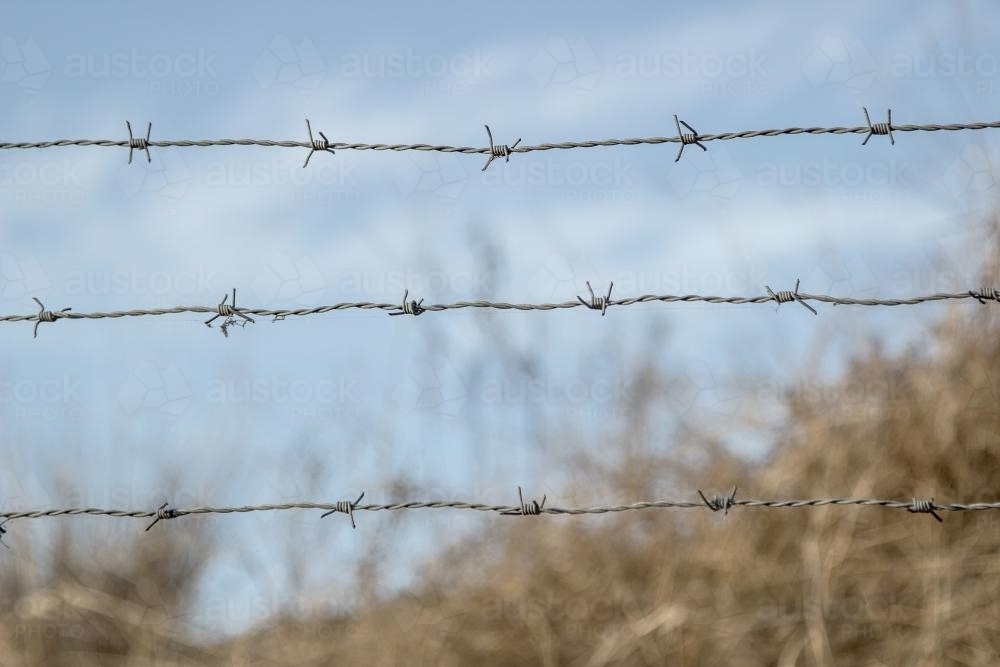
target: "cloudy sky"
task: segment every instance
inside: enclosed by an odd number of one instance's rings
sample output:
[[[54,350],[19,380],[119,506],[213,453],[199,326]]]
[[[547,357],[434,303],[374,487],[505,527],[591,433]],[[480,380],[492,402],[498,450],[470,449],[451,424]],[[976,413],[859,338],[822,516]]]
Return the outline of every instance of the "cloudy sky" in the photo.
[[[522,302],[562,301],[613,282],[616,297],[645,293],[763,295],[766,286],[845,296],[891,297],[980,287],[976,251],[983,215],[995,201],[996,143],[991,133],[897,133],[894,147],[885,137],[805,136],[709,143],[707,153],[689,146],[678,163],[675,144],[519,154],[482,172],[483,156],[351,151],[314,155],[304,170],[305,148],[157,148],[129,157],[127,148],[76,147],[0,152],[0,308],[5,315],[69,307],[81,311],[215,304],[234,288],[243,306],[291,307],[348,301],[398,302],[405,292],[428,303],[477,298]],[[835,377],[851,348],[876,335],[895,348],[921,341],[944,307],[806,310],[794,304],[733,307],[649,304],[610,312],[449,312],[411,318],[358,310],[249,326],[224,337],[194,316],[56,322],[0,325],[1,496],[5,508],[80,504],[147,509],[157,505],[236,504],[293,499],[338,500],[365,490],[374,503],[390,499],[387,480],[404,473],[424,496],[514,503],[518,485],[559,495],[567,477],[552,443],[572,443],[573,434],[615,430],[629,418],[631,383],[645,366],[660,367],[673,383],[662,403],[663,433],[650,434],[649,448],[669,447],[669,430],[690,420],[720,424],[772,408],[744,378]],[[0,135],[3,141],[128,138],[125,122],[154,139],[240,138],[306,139],[306,118],[333,142],[486,144],[485,123],[501,144],[674,135],[674,113],[703,133],[790,126],[860,125],[865,105],[879,121],[891,107],[895,124],[993,120],[1000,93],[1000,62],[988,29],[998,10],[993,4],[813,6],[770,2],[766,10],[731,1],[715,7],[575,3],[571,9],[516,2],[485,10],[460,3],[383,8],[315,2],[250,8],[237,3],[105,6],[8,4],[0,11]],[[326,540],[334,558],[351,560],[381,519],[364,515],[355,533],[344,520],[304,515],[222,517],[218,526],[282,577],[275,531],[291,540]],[[414,525],[387,568],[388,585],[406,585],[409,562],[475,526],[408,516]],[[240,595],[249,585],[232,556],[216,581],[222,595]],[[96,536],[141,530],[141,525],[92,519]],[[735,447],[759,456],[768,439],[727,433]],[[529,370],[509,362],[511,351],[539,357]],[[529,426],[541,420],[560,437],[541,441]],[[164,469],[183,476],[164,486]]]

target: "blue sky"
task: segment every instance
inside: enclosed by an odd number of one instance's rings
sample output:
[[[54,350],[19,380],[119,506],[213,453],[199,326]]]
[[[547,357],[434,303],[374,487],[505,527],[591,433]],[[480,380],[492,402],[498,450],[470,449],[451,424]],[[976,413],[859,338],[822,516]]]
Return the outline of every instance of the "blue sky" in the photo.
[[[481,297],[529,302],[571,299],[590,281],[623,296],[642,292],[759,295],[765,286],[841,295],[895,296],[976,288],[983,215],[995,202],[996,143],[990,133],[898,133],[893,147],[883,137],[807,136],[710,143],[706,154],[690,146],[675,164],[676,145],[517,154],[481,173],[482,157],[346,151],[315,155],[303,171],[304,148],[155,149],[127,164],[126,149],[68,148],[0,154],[0,311],[31,312],[35,295],[51,309],[101,310],[216,303],[235,286],[241,305],[285,307],[350,300],[398,301],[404,290],[432,302]],[[822,308],[817,318],[796,305],[725,308],[682,305],[614,309],[604,318],[588,311],[489,314],[465,311],[412,318],[358,311],[276,323],[262,320],[225,338],[192,316],[43,324],[35,341],[28,323],[0,325],[0,416],[6,505],[50,506],[81,498],[89,504],[152,507],[166,469],[184,472],[167,496],[175,505],[300,498],[336,500],[362,489],[379,502],[390,476],[405,473],[425,493],[513,503],[517,487],[552,489],[575,476],[561,461],[576,436],[615,431],[629,415],[629,384],[647,365],[661,369],[672,383],[648,448],[667,448],[670,430],[691,420],[717,425],[736,447],[758,456],[769,438],[729,432],[732,416],[772,413],[745,378],[834,377],[860,341],[882,336],[892,349],[923,341],[944,307],[857,310]],[[998,12],[989,2],[948,5],[901,3],[823,5],[722,3],[714,7],[581,3],[568,8],[517,2],[488,8],[461,3],[367,5],[123,4],[7,4],[0,10],[2,139],[126,138],[125,120],[155,138],[305,138],[305,118],[333,141],[485,145],[484,123],[504,143],[673,134],[673,113],[704,133],[753,128],[862,124],[862,105],[880,121],[891,106],[896,124],[992,120],[1000,91],[995,42],[984,28]],[[239,597],[249,588],[236,551],[255,553],[275,575],[274,590],[283,591],[280,532],[291,540],[323,540],[334,558],[351,560],[383,518],[363,515],[356,533],[344,521],[277,515],[225,517],[219,523],[240,548],[221,558],[218,595]],[[387,587],[407,584],[412,558],[477,527],[408,516],[411,527],[387,567]],[[142,528],[93,519],[94,536]],[[510,350],[538,355],[530,371],[510,362]],[[557,436],[543,441],[531,426],[539,421]],[[542,399],[520,399],[532,382]]]

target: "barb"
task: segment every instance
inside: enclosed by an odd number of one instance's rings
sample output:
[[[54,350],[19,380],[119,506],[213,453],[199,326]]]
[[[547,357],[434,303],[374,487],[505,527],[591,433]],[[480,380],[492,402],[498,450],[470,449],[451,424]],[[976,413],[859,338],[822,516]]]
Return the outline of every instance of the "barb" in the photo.
[[[398,312],[390,312],[389,316],[408,315],[418,316],[422,313],[426,310],[422,307],[423,299],[419,301],[413,300],[407,301],[408,295],[408,290],[405,290],[403,299],[401,305],[395,307],[398,308]]]
[[[815,315],[818,315],[817,311],[812,307],[806,303],[805,297],[799,294],[800,280],[797,279],[794,292],[788,291],[784,291],[774,292],[769,285],[765,287],[772,300],[776,301],[778,304],[776,311],[782,303],[797,302],[810,311]]]
[[[336,508],[324,513],[320,518],[325,518],[331,514],[339,512],[340,513],[345,513],[348,515],[352,528],[356,530],[356,525],[353,514],[354,510],[363,498],[366,492],[362,492],[354,502],[346,501],[341,501],[336,504]]]
[[[155,526],[156,524],[162,520],[169,520],[179,516],[175,510],[168,508],[168,503],[164,502],[156,511],[154,515],[155,519],[147,526],[144,532],[147,532]]]
[[[893,132],[928,132],[1000,129],[1000,121],[940,124],[921,124],[893,125],[890,117],[888,123],[872,123],[866,114],[866,126],[796,127],[733,131],[716,134],[699,134],[691,126],[675,117],[678,134],[674,136],[658,136],[639,138],[616,138],[519,145],[520,139],[511,146],[493,144],[492,135],[488,130],[489,147],[481,147],[425,144],[421,143],[401,144],[332,142],[310,138],[308,141],[247,138],[149,140],[150,124],[145,138],[130,135],[129,140],[89,139],[63,139],[21,142],[0,142],[0,150],[69,147],[126,147],[130,149],[130,160],[135,149],[145,150],[149,159],[149,147],[176,147],[180,148],[201,147],[246,146],[293,148],[330,151],[338,150],[377,151],[417,151],[489,156],[484,169],[495,159],[501,157],[509,159],[510,154],[586,148],[667,144],[676,143],[681,145],[675,161],[679,159],[684,147],[693,144],[705,149],[704,142],[765,138],[796,135],[823,135],[828,134],[867,135],[863,145],[874,135],[887,135],[894,144]],[[688,130],[682,132],[681,125]]]
[[[495,145],[489,125],[485,125],[489,144],[489,155],[481,171],[485,171],[496,158],[504,158],[505,162],[509,163],[509,158],[511,153],[518,145],[521,141],[521,137],[517,139],[514,144],[509,146],[505,144],[501,145]]]
[[[701,138],[695,129],[685,122],[679,120],[679,118],[675,113],[674,117],[677,130],[678,138],[681,144],[676,155],[675,162],[679,162],[682,156],[684,148],[688,145],[695,145],[707,152],[707,148],[700,142]],[[690,131],[686,133],[682,131],[681,124]]]
[[[353,512],[403,511],[429,509],[433,510],[446,509],[485,512],[509,516],[536,516],[542,514],[568,516],[610,514],[653,509],[707,509],[714,512],[721,509],[725,512],[737,508],[783,509],[788,508],[811,509],[830,506],[851,506],[905,511],[912,514],[929,514],[941,522],[939,511],[955,512],[1000,511],[1000,502],[982,503],[936,503],[933,499],[904,501],[874,498],[753,499],[735,500],[735,488],[728,496],[707,498],[699,491],[700,500],[693,501],[673,500],[642,501],[629,504],[575,508],[545,506],[545,496],[541,502],[533,500],[525,503],[522,491],[519,486],[519,504],[515,506],[453,501],[407,501],[383,504],[360,504],[364,494],[354,502],[342,501],[331,503],[304,502],[216,507],[168,508],[166,503],[154,511],[137,511],[82,507],[0,513],[0,536],[8,531],[4,526],[11,520],[61,517],[102,516],[117,518],[154,519],[147,531],[159,522],[185,516],[295,510],[323,510],[325,517],[332,513],[346,513],[353,520]]]
[[[346,302],[296,309],[235,308],[235,289],[232,304],[227,304],[228,294],[217,307],[197,306],[185,306],[104,312],[76,312],[69,308],[56,312],[46,311],[39,301],[41,310],[36,314],[0,315],[0,322],[35,322],[36,330],[40,322],[52,322],[58,319],[79,320],[111,319],[180,314],[208,314],[213,316],[204,323],[209,326],[219,317],[227,317],[221,328],[228,335],[227,327],[255,322],[252,316],[271,317],[273,321],[351,310],[370,310],[389,311],[390,315],[420,315],[425,313],[467,309],[489,309],[505,311],[547,311],[579,308],[598,309],[605,313],[608,307],[631,306],[646,303],[699,303],[738,305],[797,302],[814,314],[819,314],[808,302],[867,307],[897,307],[947,301],[974,301],[984,305],[1000,302],[996,297],[996,288],[986,288],[975,291],[930,294],[903,299],[850,298],[798,292],[798,280],[795,291],[774,291],[767,286],[767,294],[754,296],[682,295],[662,295],[650,294],[612,300],[609,295],[598,297],[592,293],[589,302],[578,296],[576,300],[550,303],[518,303],[483,301],[461,301],[449,303],[423,305],[423,300],[408,300],[408,290],[404,295],[403,303]]]
[[[522,488],[518,486],[519,505],[517,508],[513,508],[509,510],[501,511],[500,514],[505,515],[536,516],[542,513],[548,495],[544,495],[540,504],[537,500],[533,500],[528,503],[524,503]]]
[[[697,492],[706,506],[714,512],[722,509],[727,516],[730,508],[735,502],[735,498],[737,490],[735,485],[728,496],[723,496],[714,495],[709,501],[700,489]]]
[[[595,310],[600,310],[602,317],[606,315],[607,308],[611,301],[611,295],[613,287],[613,281],[609,285],[607,295],[603,297],[596,296],[588,280],[586,286],[590,294],[590,303],[584,301],[582,297],[578,296],[577,299],[586,307]]]
[[[71,308],[66,308],[60,311],[54,312],[46,310],[44,306],[40,300],[34,297],[31,297],[39,307],[39,310],[35,317],[35,322],[33,337],[37,339],[38,328],[41,323],[53,323],[64,313],[71,311]]]
[[[137,138],[133,136],[133,132],[129,121],[126,122],[129,138],[127,145],[129,149],[128,165],[132,163],[134,150],[138,150],[145,151],[147,157],[147,161],[151,163],[151,156],[149,150],[151,130],[151,121],[147,126],[147,133],[145,139],[141,136]]]
[[[894,138],[892,134],[892,111],[888,108],[887,117],[887,122],[883,123],[872,123],[867,108],[863,107],[865,117],[869,132],[862,143],[862,146],[866,145],[872,136],[878,135],[883,136],[888,136],[891,145],[894,145]]]
[[[321,139],[315,140],[312,131],[310,121],[306,118],[307,131],[309,139],[310,149],[303,165],[303,169],[307,167],[313,154],[319,151],[325,151],[335,155],[335,151],[329,147],[329,141],[323,132],[318,133]]]
[[[236,289],[234,288],[232,292],[232,303],[228,305],[229,294],[225,295],[217,307],[216,314],[205,322],[206,327],[211,328],[214,321],[220,317],[226,318],[220,327],[224,337],[228,337],[228,332],[229,328],[238,325],[242,327],[249,323],[255,323],[255,320],[243,313],[236,305]],[[237,320],[237,317],[242,319]]]

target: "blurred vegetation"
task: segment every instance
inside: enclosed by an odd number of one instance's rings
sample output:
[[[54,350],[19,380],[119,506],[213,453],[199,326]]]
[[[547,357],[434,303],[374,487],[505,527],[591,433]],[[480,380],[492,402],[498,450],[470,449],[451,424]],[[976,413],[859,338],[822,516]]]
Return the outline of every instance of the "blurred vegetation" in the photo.
[[[4,665],[324,665],[334,663],[393,665],[510,664],[575,665],[996,665],[1000,659],[997,586],[1000,575],[1000,514],[944,513],[944,523],[898,511],[833,509],[734,510],[727,516],[697,511],[647,511],[603,517],[517,519],[492,522],[489,528],[444,548],[409,590],[386,595],[378,584],[381,563],[400,535],[392,529],[373,535],[351,577],[363,604],[304,622],[277,614],[235,638],[207,639],[183,622],[183,610],[197,600],[218,538],[213,530],[191,531],[183,542],[156,531],[116,542],[74,540],[64,531],[44,558],[12,533],[0,577],[0,662]],[[878,418],[856,418],[839,391],[840,400],[791,400],[779,424],[766,427],[773,446],[762,460],[749,461],[730,452],[719,435],[690,429],[667,452],[647,444],[667,392],[666,380],[651,368],[638,384],[634,419],[625,422],[614,440],[626,454],[611,466],[605,457],[577,460],[577,474],[600,483],[602,502],[626,502],[639,498],[693,496],[696,487],[736,483],[742,497],[867,496],[979,501],[1000,500],[1000,427],[997,416],[1000,329],[995,308],[956,307],[932,327],[920,347],[890,354],[876,343],[858,346],[843,382],[883,381],[897,387],[877,397]],[[601,448],[553,441],[552,448],[573,447],[582,455]]]

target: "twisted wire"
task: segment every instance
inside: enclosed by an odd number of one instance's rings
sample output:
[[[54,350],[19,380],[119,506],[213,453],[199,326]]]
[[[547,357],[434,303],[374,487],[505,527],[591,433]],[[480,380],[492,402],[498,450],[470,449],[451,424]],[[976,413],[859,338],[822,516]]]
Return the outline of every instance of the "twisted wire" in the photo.
[[[806,509],[833,506],[878,507],[917,514],[924,513],[931,514],[940,521],[937,511],[952,512],[967,512],[1000,510],[1000,502],[978,503],[938,503],[933,500],[913,499],[909,501],[875,498],[735,499],[735,490],[726,496],[713,496],[709,499],[699,492],[700,501],[664,500],[644,501],[619,505],[580,507],[546,507],[544,496],[541,502],[534,500],[525,502],[519,487],[519,504],[508,505],[453,501],[409,501],[381,504],[360,504],[361,496],[357,501],[307,502],[212,507],[168,508],[166,503],[155,510],[122,510],[88,507],[2,512],[0,518],[6,523],[14,520],[62,517],[101,516],[115,518],[154,519],[147,531],[160,521],[166,521],[186,516],[297,510],[320,510],[325,512],[324,516],[334,513],[347,513],[353,526],[353,514],[358,512],[399,511],[426,509],[447,509],[493,513],[510,516],[535,516],[543,514],[569,516],[607,514],[653,509],[707,509],[713,512],[720,510],[727,512],[738,507],[773,509],[802,508]]]
[[[423,300],[407,300],[408,290],[401,303],[344,302],[327,305],[289,309],[280,309],[236,307],[224,301],[216,306],[183,306],[103,312],[83,312],[67,309],[56,311],[41,310],[37,313],[0,315],[0,322],[32,322],[39,323],[51,323],[61,319],[76,320],[110,319],[181,314],[213,314],[207,325],[219,317],[227,317],[227,324],[254,322],[251,316],[271,317],[278,321],[291,317],[302,317],[349,310],[371,310],[390,311],[390,315],[410,315],[466,309],[481,309],[529,311],[546,311],[579,308],[599,310],[603,316],[609,308],[655,302],[666,303],[703,303],[736,305],[798,302],[815,314],[816,310],[807,305],[809,301],[837,305],[876,307],[898,307],[945,301],[974,301],[980,304],[1000,303],[997,290],[993,288],[961,292],[938,293],[906,298],[860,298],[801,293],[784,290],[775,292],[769,289],[768,294],[754,296],[662,295],[649,294],[619,299],[610,299],[610,289],[607,296],[596,296],[591,289],[589,300],[579,297],[575,300],[551,303],[514,303],[483,300],[423,305]]]
[[[658,136],[638,138],[616,138],[521,145],[517,143],[511,146],[494,144],[490,135],[490,146],[480,147],[416,143],[402,144],[335,142],[327,141],[324,134],[322,140],[280,140],[261,138],[244,138],[151,140],[131,136],[127,139],[61,139],[44,141],[0,142],[0,150],[69,147],[124,147],[133,150],[147,150],[151,147],[173,147],[178,148],[240,146],[303,148],[314,151],[354,150],[359,151],[411,151],[487,155],[491,158],[509,158],[509,154],[568,149],[680,143],[682,147],[703,142],[799,135],[887,134],[892,140],[892,132],[929,132],[998,129],[1000,121],[938,124],[916,124],[894,125],[892,121],[872,123],[866,116],[867,124],[862,126],[794,127],[736,131],[713,134],[698,134],[686,123],[680,121],[688,131],[681,131],[675,136]]]

